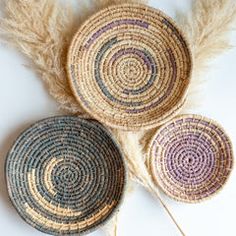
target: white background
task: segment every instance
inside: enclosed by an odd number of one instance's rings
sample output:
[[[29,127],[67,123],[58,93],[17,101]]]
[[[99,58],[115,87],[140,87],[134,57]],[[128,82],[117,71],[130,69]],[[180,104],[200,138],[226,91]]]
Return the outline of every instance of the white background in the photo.
[[[51,116],[59,113],[57,105],[52,98],[48,96],[47,92],[40,80],[35,74],[24,66],[27,61],[13,50],[8,48],[4,45],[0,45],[0,235],[22,236],[37,235],[43,235],[43,234],[24,223],[18,215],[10,203],[6,189],[4,177],[4,167],[5,157],[8,150],[16,137],[29,125],[43,118]],[[173,213],[188,236],[236,236],[236,174],[233,170],[230,180],[222,192],[212,199],[200,204],[192,205],[179,203],[164,197]],[[206,80],[204,93],[204,101],[201,107],[197,108],[194,112],[207,116],[216,120],[223,125],[233,141],[234,146],[236,142],[236,80],[235,75],[236,47],[213,61],[211,70],[204,77]],[[178,232],[158,202],[151,197],[150,194],[140,187],[136,186],[134,191],[126,198],[121,210],[118,229],[118,236],[141,236],[145,235],[150,236],[179,236]],[[185,10],[189,8],[189,0],[162,0],[156,1],[152,0],[149,5],[157,7],[174,17],[175,10],[179,8]],[[93,236],[100,236],[105,235],[100,230],[91,234]],[[236,37],[232,33],[232,42],[236,45]]]

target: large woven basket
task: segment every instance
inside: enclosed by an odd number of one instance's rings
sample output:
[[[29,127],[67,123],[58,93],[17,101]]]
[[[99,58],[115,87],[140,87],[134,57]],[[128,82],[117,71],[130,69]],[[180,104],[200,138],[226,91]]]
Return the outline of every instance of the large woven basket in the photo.
[[[7,185],[10,197],[15,207],[24,220],[37,229],[43,232],[54,235],[60,235],[83,234],[93,230],[110,218],[122,200],[126,177],[122,154],[116,143],[104,127],[97,122],[84,120],[77,117],[67,116],[55,117],[43,120],[33,125],[19,136],[8,155],[6,163],[6,175]]]
[[[167,195],[177,200],[185,202],[194,203],[208,198],[220,191],[226,182],[231,172],[233,164],[233,154],[231,141],[222,128],[214,121],[204,117],[196,115],[185,115],[176,118],[162,127],[155,135],[151,142],[148,154],[149,166],[154,179]]]
[[[144,5],[134,4],[122,4],[109,7],[95,14],[82,25],[74,37],[71,44],[68,54],[68,60],[67,65],[70,84],[76,98],[86,111],[95,118],[109,126],[126,130],[131,130],[148,129],[159,125],[165,122],[174,116],[184,104],[187,90],[190,82],[192,63],[191,55],[188,44],[185,38],[172,19],[160,11]]]

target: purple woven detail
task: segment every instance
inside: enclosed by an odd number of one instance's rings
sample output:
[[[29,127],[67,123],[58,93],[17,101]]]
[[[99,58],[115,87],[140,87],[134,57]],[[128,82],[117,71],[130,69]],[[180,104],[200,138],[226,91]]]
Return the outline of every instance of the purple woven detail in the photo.
[[[161,129],[156,136],[152,147],[152,151],[158,180],[166,191],[178,199],[183,197],[183,200],[199,200],[208,197],[220,189],[225,182],[229,174],[233,164],[232,157],[232,148],[228,137],[220,127],[212,122],[206,119],[195,117],[188,117],[186,116],[170,123]]]
[[[111,22],[108,24],[104,26],[92,35],[92,36],[87,42],[85,46],[86,49],[88,49],[95,41],[97,39],[103,34],[109,30],[114,29],[116,27],[123,25],[134,25],[142,27],[147,29],[149,26],[150,25],[146,22],[140,20],[128,19],[121,19],[123,20],[118,20]]]
[[[187,185],[193,185],[200,184],[210,178],[213,173],[215,166],[215,153],[216,151],[212,143],[207,140],[206,137],[193,134],[189,133],[181,136],[178,136],[178,140],[171,140],[171,145],[166,147],[166,151],[167,155],[165,156],[166,164],[167,169],[172,177],[178,182]]]

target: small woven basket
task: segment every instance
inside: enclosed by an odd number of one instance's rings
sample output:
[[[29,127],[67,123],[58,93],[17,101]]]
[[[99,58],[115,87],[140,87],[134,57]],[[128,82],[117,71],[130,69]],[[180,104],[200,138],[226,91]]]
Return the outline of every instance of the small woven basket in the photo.
[[[165,193],[174,199],[185,202],[192,203],[198,202],[208,198],[217,193],[225,184],[231,172],[233,165],[233,154],[231,141],[222,128],[214,121],[198,115],[185,115],[176,118],[159,129],[151,142],[148,154],[149,167],[155,181],[162,189]]]
[[[6,175],[7,185],[10,197],[15,207],[24,220],[32,226],[43,232],[54,235],[61,235],[82,234],[90,232],[110,218],[120,203],[123,195],[126,177],[123,156],[118,146],[114,140],[104,127],[98,123],[93,121],[84,120],[77,117],[67,116],[55,117],[43,120],[35,124],[21,134],[14,144],[8,155],[6,163]]]
[[[75,96],[79,102],[88,113],[101,122],[109,126],[126,130],[136,130],[153,128],[165,122],[176,115],[185,102],[186,92],[188,88],[190,80],[192,67],[192,59],[188,44],[185,38],[172,19],[167,16],[162,12],[153,8],[144,5],[136,4],[122,4],[109,7],[95,14],[82,25],[74,37],[71,44],[68,54],[67,68],[70,84]]]

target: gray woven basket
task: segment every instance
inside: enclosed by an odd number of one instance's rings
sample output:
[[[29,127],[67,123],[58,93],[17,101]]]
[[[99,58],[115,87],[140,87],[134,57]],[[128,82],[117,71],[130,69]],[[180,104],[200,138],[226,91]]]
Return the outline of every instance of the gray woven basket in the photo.
[[[90,121],[71,116],[64,116],[60,117],[54,117],[40,121],[32,126],[21,134],[14,144],[9,153],[6,162],[6,175],[7,185],[10,197],[15,207],[24,220],[37,229],[48,234],[57,235],[81,234],[89,232],[109,219],[121,202],[125,186],[126,174],[123,160],[123,156],[118,146],[107,130],[100,124],[94,121]]]

